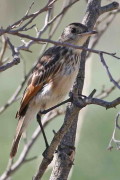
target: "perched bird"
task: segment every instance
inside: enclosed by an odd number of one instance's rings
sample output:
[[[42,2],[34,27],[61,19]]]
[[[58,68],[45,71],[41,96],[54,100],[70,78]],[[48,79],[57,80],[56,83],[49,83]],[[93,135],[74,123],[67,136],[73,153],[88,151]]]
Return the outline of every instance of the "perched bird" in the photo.
[[[16,134],[13,141],[11,152],[10,154],[11,158],[14,157],[17,151],[18,145],[23,132],[24,132],[28,125],[30,121],[34,119],[39,111],[42,111],[47,109],[63,101],[66,96],[69,92],[73,85],[77,75],[79,67],[81,50],[65,46],[56,46],[56,45],[46,50],[46,51],[42,56],[33,71],[29,79],[27,87],[23,95],[21,102],[20,108],[16,115],[17,118],[19,119],[16,131]],[[94,32],[96,31],[89,31],[89,29],[84,25],[80,23],[72,23],[67,26],[64,30],[62,34],[59,39],[60,42],[66,42],[74,45],[78,45],[82,46],[86,41],[88,37],[96,33]]]

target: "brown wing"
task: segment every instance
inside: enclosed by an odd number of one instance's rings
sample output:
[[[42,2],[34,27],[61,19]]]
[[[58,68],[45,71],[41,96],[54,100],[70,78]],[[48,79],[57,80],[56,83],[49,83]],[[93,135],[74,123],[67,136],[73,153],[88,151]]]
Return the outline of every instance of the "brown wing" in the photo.
[[[22,99],[20,108],[17,114],[16,113],[16,117],[20,117],[25,115],[27,109],[30,101],[43,87],[43,85],[50,81],[50,80],[59,70],[62,64],[62,60],[61,62],[63,56],[62,55],[67,53],[67,48],[58,46],[59,47],[53,47],[48,49],[43,55],[41,59],[40,59],[33,72],[28,83],[28,85],[25,91]]]

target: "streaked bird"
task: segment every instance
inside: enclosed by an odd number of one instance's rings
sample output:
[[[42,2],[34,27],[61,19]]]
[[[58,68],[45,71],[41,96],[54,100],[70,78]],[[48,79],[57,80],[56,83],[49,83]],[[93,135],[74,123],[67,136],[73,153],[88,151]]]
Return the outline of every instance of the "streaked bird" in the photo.
[[[77,76],[80,62],[80,56],[81,50],[65,46],[56,46],[56,45],[46,50],[46,51],[42,56],[39,61],[29,79],[27,87],[23,95],[21,102],[20,108],[16,115],[18,119],[18,123],[15,136],[13,142],[11,151],[10,155],[12,159],[15,155],[17,151],[18,145],[22,135],[25,130],[30,122],[35,118],[39,111],[43,111],[58,104],[64,100],[66,96],[69,92],[72,87]],[[84,25],[80,23],[72,23],[67,26],[64,30],[62,34],[59,39],[60,42],[66,42],[71,44],[76,45],[82,46],[86,41],[88,37],[96,33],[95,31],[91,31]]]

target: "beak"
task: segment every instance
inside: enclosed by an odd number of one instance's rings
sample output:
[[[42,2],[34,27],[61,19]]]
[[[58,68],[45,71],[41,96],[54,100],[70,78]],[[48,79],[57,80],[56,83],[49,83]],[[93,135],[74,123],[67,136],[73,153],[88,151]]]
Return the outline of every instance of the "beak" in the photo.
[[[95,30],[91,31],[79,34],[81,36],[90,36],[98,33],[96,32],[98,31],[93,31]]]

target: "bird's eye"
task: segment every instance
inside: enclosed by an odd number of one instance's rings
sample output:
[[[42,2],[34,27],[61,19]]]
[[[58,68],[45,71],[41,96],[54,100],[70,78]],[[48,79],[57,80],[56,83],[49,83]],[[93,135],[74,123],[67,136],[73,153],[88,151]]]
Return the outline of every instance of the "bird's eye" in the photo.
[[[72,28],[71,32],[74,33],[76,33],[76,28]]]

